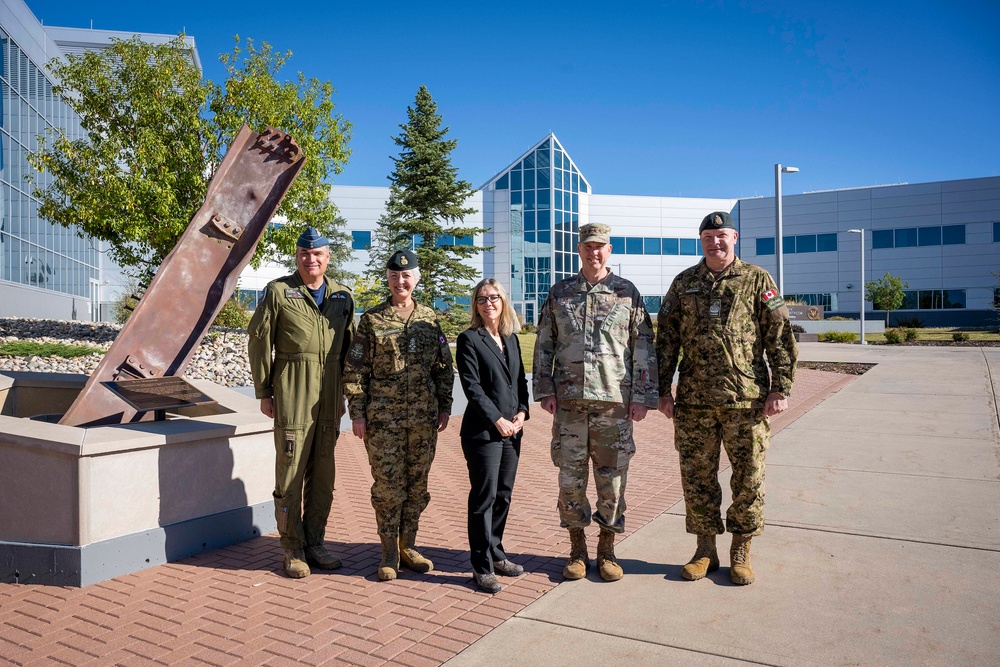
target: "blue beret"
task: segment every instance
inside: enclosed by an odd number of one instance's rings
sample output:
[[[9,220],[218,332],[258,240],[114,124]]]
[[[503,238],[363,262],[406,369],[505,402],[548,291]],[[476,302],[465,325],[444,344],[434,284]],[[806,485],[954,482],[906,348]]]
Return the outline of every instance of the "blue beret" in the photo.
[[[418,261],[416,255],[411,251],[406,249],[402,249],[396,251],[389,259],[386,266],[387,270],[400,271],[412,270],[418,267]]]
[[[329,245],[329,240],[314,227],[310,226],[303,231],[296,243],[297,247],[311,249],[323,247]]]

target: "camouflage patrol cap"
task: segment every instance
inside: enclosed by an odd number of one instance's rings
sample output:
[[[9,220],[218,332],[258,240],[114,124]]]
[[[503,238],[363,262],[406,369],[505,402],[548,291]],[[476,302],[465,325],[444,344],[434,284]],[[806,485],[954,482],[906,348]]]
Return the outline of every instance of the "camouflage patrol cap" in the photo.
[[[590,242],[607,244],[610,243],[610,235],[611,229],[609,225],[598,223],[589,223],[580,227],[579,232],[579,244]]]
[[[299,248],[313,249],[323,247],[329,245],[329,240],[314,227],[308,226],[299,237],[296,244]]]
[[[716,211],[706,216],[702,221],[699,228],[699,234],[708,229],[736,229],[732,218],[728,212]]]
[[[418,268],[418,261],[416,255],[411,251],[407,249],[399,249],[389,259],[386,266],[387,270],[400,271],[406,271]]]

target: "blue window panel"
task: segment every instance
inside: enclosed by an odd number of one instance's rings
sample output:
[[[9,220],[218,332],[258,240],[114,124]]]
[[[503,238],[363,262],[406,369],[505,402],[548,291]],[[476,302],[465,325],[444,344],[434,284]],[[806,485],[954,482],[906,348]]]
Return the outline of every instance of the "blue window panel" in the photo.
[[[563,272],[563,265],[564,253],[557,253],[556,256],[555,268],[557,272]],[[560,244],[560,240],[557,234],[557,249]]]
[[[943,308],[966,308],[966,289],[947,289],[943,291]]]
[[[535,207],[535,190],[525,190],[524,195],[524,210],[533,210]]]
[[[613,252],[625,253],[625,237],[621,237],[611,236],[610,240]]]
[[[625,237],[625,253],[628,254],[641,255],[643,252],[643,241],[642,237]]]
[[[534,231],[536,228],[536,221],[535,212],[531,211],[528,211],[524,213],[523,219],[524,231]]]
[[[534,154],[530,154],[525,157],[523,163],[524,169],[532,169],[535,165]]]
[[[894,248],[894,235],[893,230],[873,230],[871,234],[873,249],[879,249]]]
[[[992,228],[993,226],[993,242],[1000,242],[1000,222],[994,222]]]
[[[959,225],[948,225],[942,227],[942,239],[943,245],[947,245],[966,244],[966,233],[965,224]]]
[[[680,255],[695,256],[699,254],[699,243],[698,239],[680,239]]]
[[[536,173],[536,187],[540,189],[549,188],[551,183],[550,174],[549,170],[546,168],[539,168]]]
[[[560,172],[561,176],[561,188],[567,191],[571,190],[570,183],[570,173],[567,171]]]
[[[523,198],[521,191],[511,191],[511,205],[521,205]]]
[[[554,208],[561,210],[565,210],[564,202],[564,194],[562,190],[557,189],[554,193]]]
[[[818,234],[816,243],[818,252],[834,252],[838,250],[838,238],[836,233],[829,233],[827,234]]]
[[[556,168],[562,168],[564,156],[561,150],[555,149],[553,153],[553,166]]]
[[[371,246],[371,231],[352,231],[352,249],[357,250],[364,250]]]
[[[936,226],[934,227],[924,227],[918,228],[918,246],[936,246],[941,245],[941,228]]]
[[[900,309],[918,309],[918,294],[916,290],[906,290],[904,293],[904,302]]]
[[[816,235],[798,235],[796,238],[796,253],[811,253],[816,252]]]
[[[555,236],[555,248],[557,252],[565,250],[564,242],[565,234],[557,232]],[[559,256],[557,253],[557,270],[561,270],[561,262],[558,260]]]
[[[510,172],[511,182],[511,189],[516,190],[522,189],[522,172],[519,170],[514,170]]]
[[[547,146],[543,146],[535,151],[535,157],[536,167],[540,170],[546,169],[549,165],[550,162],[549,157],[549,152]],[[541,170],[539,174],[543,173]]]
[[[551,243],[551,232],[547,230],[539,230],[537,233],[537,239],[538,243],[542,244],[543,243],[547,244]]]
[[[675,238],[662,238],[662,255],[679,255],[679,239]]]
[[[539,147],[538,151],[545,151],[547,154],[549,147],[549,141],[547,138]]]
[[[564,223],[565,217],[565,213],[558,211],[554,213],[554,221],[557,229],[566,229],[566,225]]]
[[[525,242],[534,243],[536,236],[534,231],[527,232],[527,230],[524,234],[524,238]]]
[[[572,257],[573,266],[572,264],[572,271],[575,273],[579,271],[579,254],[574,254]]]
[[[899,228],[895,230],[895,248],[910,247],[915,247],[918,243],[917,228]]]
[[[535,169],[525,169],[523,173],[523,187],[527,190],[534,189],[535,185]]]
[[[445,234],[439,234],[436,239],[436,246],[439,247],[446,246],[455,245],[455,237],[451,235]]]
[[[550,189],[540,189],[536,191],[536,203],[538,209],[548,209],[550,205]]]
[[[505,174],[497,180],[495,185],[495,189],[500,190],[504,190],[509,188],[509,174]]]
[[[456,237],[455,244],[461,246],[470,246],[474,245],[474,241],[473,237],[465,236]]]
[[[652,315],[654,320],[659,311],[661,303],[661,296],[643,296],[644,305],[648,313]]]
[[[574,214],[579,212],[579,195],[575,193],[572,196],[572,205],[571,210]],[[964,238],[964,227],[963,229],[963,240]]]
[[[661,254],[661,242],[660,238],[647,238],[649,237],[643,239],[643,254],[648,255],[657,255]]]
[[[571,230],[574,234],[578,233],[579,229],[579,221],[577,217],[573,216],[571,223]]]
[[[572,192],[579,192],[579,177],[578,173],[574,170],[572,174]]]
[[[774,237],[760,237],[756,239],[756,256],[770,255],[774,255],[776,251],[775,246]]]
[[[796,252],[795,240],[795,236],[783,236],[782,241],[782,249],[784,254],[792,254]]]
[[[547,210],[536,211],[537,230],[542,231],[551,229],[550,218],[550,212]]]

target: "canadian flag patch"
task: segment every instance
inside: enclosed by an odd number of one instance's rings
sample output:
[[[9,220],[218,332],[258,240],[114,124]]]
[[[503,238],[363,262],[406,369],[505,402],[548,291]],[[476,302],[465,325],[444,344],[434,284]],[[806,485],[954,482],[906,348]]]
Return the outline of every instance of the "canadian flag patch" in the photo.
[[[777,289],[771,289],[766,291],[762,294],[762,301],[766,302],[773,298],[777,296]]]

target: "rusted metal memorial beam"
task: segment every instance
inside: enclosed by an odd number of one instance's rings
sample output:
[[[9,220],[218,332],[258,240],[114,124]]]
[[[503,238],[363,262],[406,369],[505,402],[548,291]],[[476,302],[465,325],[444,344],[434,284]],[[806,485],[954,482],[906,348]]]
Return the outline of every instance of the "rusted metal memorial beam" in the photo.
[[[152,413],[140,413],[102,383],[110,381],[181,376],[214,319],[233,292],[242,269],[246,266],[273,215],[306,160],[292,137],[273,128],[260,135],[243,126],[210,183],[204,203],[172,251],[162,263],[130,317],[86,385],[59,423],[74,426],[126,423],[150,418]]]

